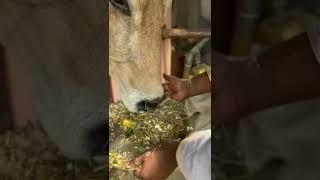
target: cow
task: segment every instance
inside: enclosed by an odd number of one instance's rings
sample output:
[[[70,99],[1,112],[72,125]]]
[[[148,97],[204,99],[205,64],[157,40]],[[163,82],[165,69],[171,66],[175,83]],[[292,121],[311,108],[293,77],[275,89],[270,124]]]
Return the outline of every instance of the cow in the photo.
[[[153,107],[160,103],[164,96],[164,92],[161,81],[160,66],[162,38],[161,33],[163,26],[165,10],[171,5],[171,0],[139,0],[135,1],[131,0],[110,0],[109,3],[109,62],[109,74],[119,85],[121,99],[127,108],[132,112],[143,111],[149,107]]]
[[[69,1],[61,0],[26,0],[22,1],[12,0],[1,0],[0,5],[0,42],[5,48],[7,63],[13,66],[20,66],[31,81],[31,91],[34,114],[34,122],[42,126],[49,136],[58,146],[66,157],[74,159],[85,159],[97,155],[103,155],[103,162],[105,163],[105,152],[103,146],[107,140],[107,134],[106,103],[108,93],[106,88],[107,66],[107,59],[106,55],[107,45],[106,20],[107,4],[103,1],[73,0]]]
[[[155,107],[163,98],[164,93],[161,82],[160,65],[162,41],[161,31],[164,25],[164,17],[166,10],[171,4],[172,0],[140,0],[136,1],[126,0],[109,0],[109,73],[112,79],[119,83],[121,99],[129,110],[133,112],[142,111],[151,107]],[[201,0],[201,7],[203,10],[202,16],[211,21],[211,12],[210,7],[211,1],[205,0]],[[190,110],[195,109],[189,101],[188,105]],[[204,98],[200,98],[200,103],[204,99],[210,99],[207,94]],[[208,113],[210,117],[211,111]]]

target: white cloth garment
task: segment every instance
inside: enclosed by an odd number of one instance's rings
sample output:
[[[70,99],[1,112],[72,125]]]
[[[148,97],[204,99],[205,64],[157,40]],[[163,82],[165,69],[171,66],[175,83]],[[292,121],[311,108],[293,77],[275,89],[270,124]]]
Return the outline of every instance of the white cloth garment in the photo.
[[[179,168],[187,180],[210,180],[215,177],[211,177],[211,130],[204,130],[202,131],[198,131],[191,134],[181,142],[178,148],[176,156]]]

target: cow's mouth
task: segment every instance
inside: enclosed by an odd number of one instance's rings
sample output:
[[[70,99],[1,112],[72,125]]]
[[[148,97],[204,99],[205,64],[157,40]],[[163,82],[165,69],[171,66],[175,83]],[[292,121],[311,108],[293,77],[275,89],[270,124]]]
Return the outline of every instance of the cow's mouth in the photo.
[[[151,100],[144,100],[140,101],[137,105],[137,110],[140,111],[146,112],[147,111],[151,111],[157,108],[159,105],[164,99],[164,97],[160,97],[162,98],[158,98]]]

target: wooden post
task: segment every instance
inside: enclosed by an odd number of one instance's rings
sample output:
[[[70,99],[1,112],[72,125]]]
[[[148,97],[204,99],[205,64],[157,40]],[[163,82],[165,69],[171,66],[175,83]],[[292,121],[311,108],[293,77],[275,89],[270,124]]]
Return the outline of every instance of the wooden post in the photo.
[[[161,65],[161,74],[162,82],[164,83],[165,81],[162,75],[164,73],[170,75],[171,75],[171,39],[167,38],[163,40],[162,52]],[[172,22],[172,9],[171,7],[167,10],[167,14],[165,15],[165,19],[164,21],[165,27],[171,28]]]
[[[110,78],[109,86],[110,88],[112,98],[112,102],[116,102],[120,100],[120,93],[118,85],[115,81]]]

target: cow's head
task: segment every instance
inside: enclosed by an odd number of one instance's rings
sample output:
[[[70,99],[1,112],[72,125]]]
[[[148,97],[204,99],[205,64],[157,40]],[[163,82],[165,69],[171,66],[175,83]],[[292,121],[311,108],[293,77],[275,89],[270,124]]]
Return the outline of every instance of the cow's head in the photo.
[[[161,82],[160,66],[162,39],[161,34],[161,30],[163,26],[165,10],[171,5],[172,0],[109,0],[109,73],[112,78],[116,80],[120,87],[121,99],[130,111],[136,111],[145,110],[145,107],[150,106],[154,106],[158,104],[164,95],[163,88]]]

